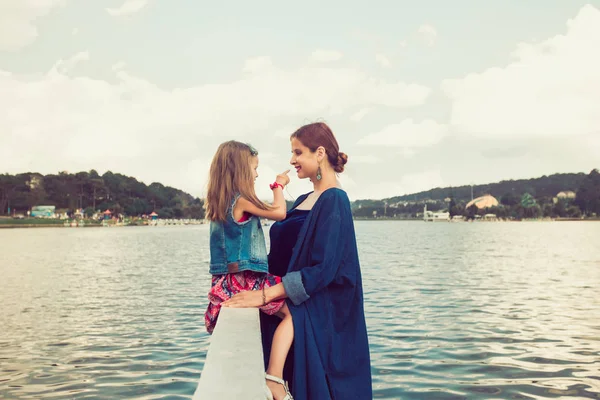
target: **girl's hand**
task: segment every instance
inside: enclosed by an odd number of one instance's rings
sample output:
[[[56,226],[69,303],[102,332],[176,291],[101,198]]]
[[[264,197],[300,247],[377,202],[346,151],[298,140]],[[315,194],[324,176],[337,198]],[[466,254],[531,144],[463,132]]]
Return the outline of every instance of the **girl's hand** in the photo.
[[[238,293],[229,299],[221,303],[223,307],[242,308],[255,308],[263,306],[262,290],[255,290],[253,291],[246,291]]]
[[[285,187],[290,181],[288,174],[290,171],[289,169],[277,175],[276,180],[276,182],[280,184]]]

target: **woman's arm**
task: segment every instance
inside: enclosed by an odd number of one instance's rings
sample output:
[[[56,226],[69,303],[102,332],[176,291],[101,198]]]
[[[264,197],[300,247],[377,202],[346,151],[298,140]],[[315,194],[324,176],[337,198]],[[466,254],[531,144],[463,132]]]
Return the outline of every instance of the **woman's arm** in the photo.
[[[265,292],[266,300],[267,303],[278,300],[287,298],[288,296],[285,289],[283,283],[280,283],[276,285],[271,287],[265,288]]]
[[[263,296],[263,291],[260,290],[246,291],[238,293],[229,299],[221,303],[225,307],[239,308],[260,307],[267,303],[277,300],[287,298],[287,295],[283,283],[278,284],[264,289],[264,299]]]
[[[317,221],[317,228],[311,241],[313,244],[310,250],[310,264],[298,270],[287,273],[282,279],[282,283],[264,289],[264,300],[268,302],[284,298],[289,298],[293,304],[298,305],[309,299],[311,295],[328,286],[335,278],[338,272],[345,254],[344,237],[346,228],[345,219],[352,217],[348,216],[341,217],[339,211],[334,210],[322,221]],[[239,293],[223,303],[224,306],[235,307],[259,307],[263,305],[263,292],[259,291],[248,291]]]

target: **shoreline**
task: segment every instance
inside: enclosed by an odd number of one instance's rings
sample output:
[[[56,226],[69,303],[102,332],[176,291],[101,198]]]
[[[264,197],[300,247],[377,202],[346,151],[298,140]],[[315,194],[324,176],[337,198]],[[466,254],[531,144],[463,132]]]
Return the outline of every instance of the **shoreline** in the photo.
[[[102,224],[87,224],[83,226],[66,226],[63,224],[0,224],[0,229],[37,228],[98,228],[107,227],[111,228],[118,227],[128,227],[151,226],[149,225],[134,225],[103,226]],[[556,218],[558,219],[536,220],[508,220],[486,221],[428,221],[426,222],[444,223],[456,223],[483,222],[487,223],[494,222],[600,222],[600,218],[588,218],[584,219],[576,218]],[[420,221],[425,222],[421,219],[408,219],[386,218],[354,218],[353,221],[360,221],[381,222],[385,221],[404,222],[416,222]],[[183,224],[175,226],[187,226]]]
[[[66,226],[63,224],[0,224],[0,229],[6,229],[29,228],[71,228],[71,226]],[[80,226],[76,228],[102,227],[102,225],[95,224],[91,225]]]
[[[479,222],[548,222],[600,222],[600,216],[595,218],[559,218],[537,219],[507,220],[509,219],[485,220],[481,219],[472,221],[461,220],[457,221],[444,220],[432,221],[427,221],[425,222],[446,223],[456,223]],[[396,221],[400,222],[407,221],[423,221],[423,218],[353,218],[354,221]]]

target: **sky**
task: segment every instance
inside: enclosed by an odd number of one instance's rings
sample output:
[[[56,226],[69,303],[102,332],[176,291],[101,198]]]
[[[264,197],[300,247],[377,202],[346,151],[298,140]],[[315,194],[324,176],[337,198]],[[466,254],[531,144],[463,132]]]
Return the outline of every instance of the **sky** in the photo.
[[[259,152],[260,164],[256,190],[265,199],[277,173],[290,168],[290,134],[303,124],[322,120],[330,125],[349,161],[339,179],[352,200],[385,198],[438,187],[488,183],[506,179],[532,178],[559,172],[589,172],[600,164],[600,0],[419,1],[307,1],[291,3],[271,0],[258,1],[202,2],[189,0],[0,0],[0,173],[110,171],[132,176],[145,183],[160,182],[201,197],[205,194],[210,162],[219,143],[232,139],[251,143]],[[293,175],[285,197],[292,199],[312,189],[309,181],[299,179]]]

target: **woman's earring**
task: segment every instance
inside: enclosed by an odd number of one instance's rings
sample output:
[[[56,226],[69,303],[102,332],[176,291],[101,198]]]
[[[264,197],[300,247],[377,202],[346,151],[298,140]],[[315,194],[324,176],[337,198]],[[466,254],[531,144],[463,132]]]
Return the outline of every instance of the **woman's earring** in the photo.
[[[319,166],[317,172],[316,178],[319,182],[322,178],[322,177],[320,165]]]

